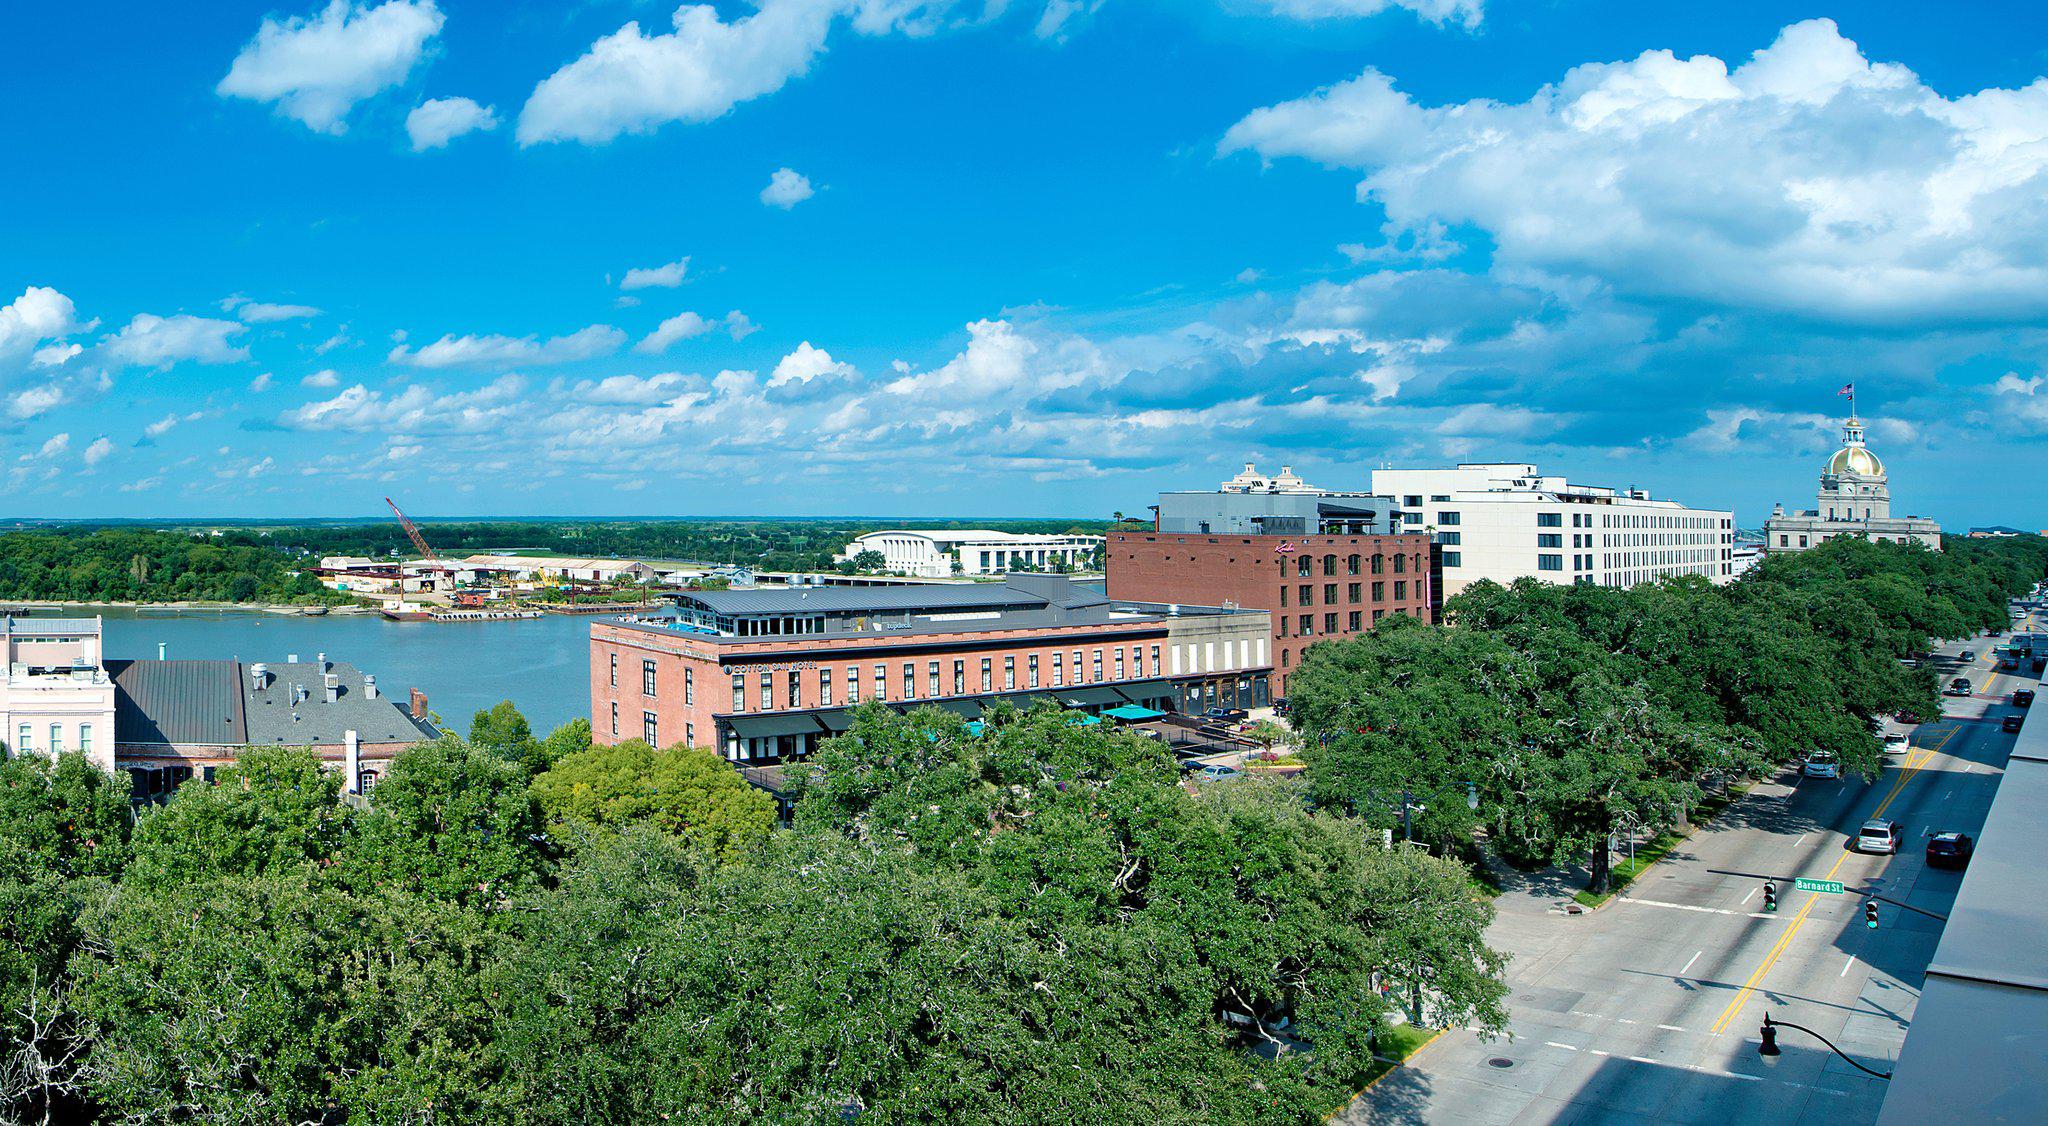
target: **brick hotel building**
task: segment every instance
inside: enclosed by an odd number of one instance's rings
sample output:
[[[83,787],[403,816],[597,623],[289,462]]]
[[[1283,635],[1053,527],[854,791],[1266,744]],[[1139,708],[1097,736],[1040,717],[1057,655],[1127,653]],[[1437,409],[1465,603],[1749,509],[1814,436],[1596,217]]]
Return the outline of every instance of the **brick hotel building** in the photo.
[[[1111,532],[1106,548],[1107,590],[1111,597],[1166,602],[1189,600],[1270,611],[1275,696],[1285,696],[1288,675],[1309,646],[1322,639],[1360,634],[1389,614],[1406,614],[1435,621],[1441,609],[1441,573],[1429,533],[1401,533],[1402,519],[1390,497],[1337,493],[1310,488],[1284,468],[1279,476],[1267,479],[1250,466],[1216,492],[1162,493],[1154,531]]]
[[[823,738],[847,729],[849,708],[869,700],[900,707],[933,704],[972,719],[997,699],[1027,707],[1044,698],[1091,713],[1130,704],[1162,711],[1196,712],[1211,706],[1259,706],[1270,701],[1270,616],[1257,610],[1114,599],[1055,575],[1015,575],[1005,584],[708,591],[681,597],[675,617],[593,622],[591,630],[591,723],[599,742],[638,738],[658,747],[679,743],[713,747],[735,763],[761,763],[803,757]]]

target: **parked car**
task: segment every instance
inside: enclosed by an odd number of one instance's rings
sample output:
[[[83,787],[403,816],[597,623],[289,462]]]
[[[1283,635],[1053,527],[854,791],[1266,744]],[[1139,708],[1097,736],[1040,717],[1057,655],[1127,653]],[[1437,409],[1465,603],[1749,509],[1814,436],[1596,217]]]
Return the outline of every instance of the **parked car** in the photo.
[[[1203,714],[1203,718],[1215,722],[1240,722],[1248,719],[1248,712],[1242,709],[1218,707],[1213,707],[1206,710]]]
[[[1834,755],[1826,751],[1816,751],[1806,759],[1802,767],[1802,774],[1807,777],[1830,779],[1839,779],[1839,766]]]
[[[1197,773],[1197,777],[1202,781],[1222,781],[1235,779],[1241,776],[1242,772],[1236,768],[1221,764],[1209,764],[1202,767]]]
[[[2007,715],[2002,719],[2001,730],[2006,733],[2018,733],[2022,728],[2024,716],[2016,715]]]
[[[1892,731],[1884,734],[1882,739],[1883,751],[1887,754],[1900,754],[1907,753],[1910,748],[1910,737],[1904,732]]]
[[[2034,689],[2019,689],[2012,694],[2011,699],[2013,706],[2024,709],[2030,707],[2035,697]]]
[[[1903,836],[1902,826],[1896,821],[1871,820],[1864,823],[1855,841],[1855,850],[1866,853],[1897,854]]]
[[[1893,717],[1902,724],[1911,725],[1918,725],[1925,722],[1925,718],[1917,713],[1909,711],[1900,711]]]
[[[1949,684],[1943,691],[1943,695],[1951,697],[1969,697],[1973,692],[1971,683],[1967,678],[1958,677],[1951,680]]]
[[[1976,655],[1973,650],[1965,649],[1958,654],[1958,660],[1966,663],[1974,661]]]
[[[1970,836],[1961,832],[1948,831],[1936,833],[1930,838],[1926,847],[1926,862],[1930,868],[1953,868],[1958,870],[1966,868],[1973,853],[1974,843]]]

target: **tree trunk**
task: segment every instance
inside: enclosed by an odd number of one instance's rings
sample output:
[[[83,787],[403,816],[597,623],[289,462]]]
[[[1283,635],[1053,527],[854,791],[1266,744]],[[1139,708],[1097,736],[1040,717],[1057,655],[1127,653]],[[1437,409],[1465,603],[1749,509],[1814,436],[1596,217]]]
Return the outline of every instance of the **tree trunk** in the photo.
[[[1596,895],[1604,894],[1610,889],[1610,855],[1606,840],[1602,839],[1594,844],[1590,861],[1590,873],[1588,885],[1588,891]]]

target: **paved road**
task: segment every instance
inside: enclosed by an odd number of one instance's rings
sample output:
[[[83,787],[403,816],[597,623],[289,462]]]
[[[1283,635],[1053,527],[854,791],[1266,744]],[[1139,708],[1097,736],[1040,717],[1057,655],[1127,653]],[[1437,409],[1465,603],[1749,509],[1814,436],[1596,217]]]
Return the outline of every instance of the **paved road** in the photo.
[[[1881,904],[1881,928],[1866,930],[1858,890],[1868,889],[1946,915],[1962,874],[1926,868],[1923,841],[1932,831],[1980,829],[2014,738],[1999,729],[2010,691],[2034,680],[1995,672],[1995,639],[1979,638],[1975,661],[1940,676],[1969,675],[1978,691],[1969,699],[1948,699],[1945,717],[1912,730],[1912,746],[1872,782],[1801,779],[1794,770],[1760,785],[1604,909],[1574,918],[1557,912],[1572,887],[1555,881],[1505,895],[1489,941],[1510,954],[1512,1039],[1487,1042],[1468,1030],[1452,1030],[1366,1092],[1336,1122],[1531,1123],[1867,1123],[1875,1121],[1885,1088],[1798,1033],[1781,1033],[1782,1057],[1767,1067],[1755,1052],[1763,1013],[1814,1029],[1867,1065],[1888,1072],[1903,1040],[1940,922]],[[1846,847],[1863,820],[1880,815],[1903,824],[1907,841],[1897,856],[1864,855]],[[1839,880],[1851,893],[1832,895],[1792,890],[1791,876]],[[1779,912],[1761,913],[1764,875],[1779,876]]]

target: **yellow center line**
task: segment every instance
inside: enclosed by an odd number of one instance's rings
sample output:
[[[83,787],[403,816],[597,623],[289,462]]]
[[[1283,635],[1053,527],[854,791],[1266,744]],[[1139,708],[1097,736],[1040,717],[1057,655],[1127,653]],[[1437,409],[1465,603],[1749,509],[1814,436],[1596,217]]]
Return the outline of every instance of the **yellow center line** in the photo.
[[[1822,893],[1813,893],[1799,912],[1789,923],[1785,932],[1767,952],[1763,960],[1710,1029],[1719,1034],[1739,1012],[1750,994],[1757,989],[1777,960],[1795,937]],[[1870,820],[1880,817],[1912,778],[1947,745],[1960,728],[1952,727],[1933,747],[1924,749],[1915,762],[1911,759],[1883,800],[1871,813]],[[1854,852],[1845,851],[1828,871],[1824,879],[1832,879]]]

